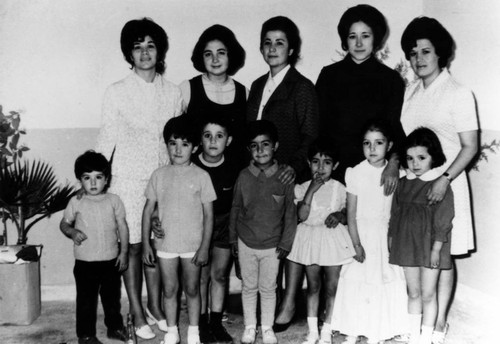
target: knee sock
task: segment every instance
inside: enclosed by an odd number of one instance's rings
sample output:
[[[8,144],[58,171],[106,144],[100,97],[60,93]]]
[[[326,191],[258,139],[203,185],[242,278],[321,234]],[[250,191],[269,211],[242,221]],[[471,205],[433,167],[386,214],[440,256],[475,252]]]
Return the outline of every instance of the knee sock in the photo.
[[[318,333],[318,318],[316,317],[307,317],[308,329],[310,333],[313,332]]]
[[[410,329],[409,327],[410,340],[407,344],[417,344],[419,343],[420,333],[422,314],[409,314],[409,323]]]

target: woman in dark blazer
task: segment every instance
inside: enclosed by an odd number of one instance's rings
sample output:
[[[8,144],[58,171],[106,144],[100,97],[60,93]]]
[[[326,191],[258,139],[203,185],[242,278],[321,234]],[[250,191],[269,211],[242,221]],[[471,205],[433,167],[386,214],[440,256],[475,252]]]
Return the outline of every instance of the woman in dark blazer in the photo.
[[[309,146],[317,138],[319,129],[319,113],[316,93],[313,83],[298,72],[294,67],[300,55],[301,41],[298,28],[289,18],[279,16],[267,20],[262,27],[260,41],[260,49],[264,59],[271,71],[260,77],[252,84],[247,105],[247,122],[262,119],[269,120],[274,123],[278,131],[279,148],[276,153],[276,158],[283,167],[280,177],[281,183],[303,182],[308,179],[309,171],[307,156]],[[276,332],[284,331],[292,321],[290,315],[294,313],[296,291],[303,272],[303,266],[286,259],[286,292],[277,317],[274,328]],[[282,268],[278,280],[278,288],[281,289],[282,279]]]
[[[266,119],[274,123],[278,129],[279,147],[275,157],[281,165],[288,165],[280,179],[285,183],[291,182],[296,178],[299,183],[306,180],[308,171],[307,158],[307,152],[310,145],[318,135],[319,114],[316,94],[313,83],[298,72],[294,67],[300,55],[301,40],[297,26],[288,18],[280,16],[269,19],[263,24],[261,32],[260,49],[265,61],[270,66],[270,71],[253,82],[250,91],[247,107],[247,121]]]

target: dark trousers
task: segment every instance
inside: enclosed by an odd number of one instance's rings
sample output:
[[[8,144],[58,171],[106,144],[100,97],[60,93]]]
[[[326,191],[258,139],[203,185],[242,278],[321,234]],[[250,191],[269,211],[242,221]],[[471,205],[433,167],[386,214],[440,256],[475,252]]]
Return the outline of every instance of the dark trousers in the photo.
[[[90,262],[78,260],[75,261],[74,274],[77,292],[76,303],[76,330],[78,338],[96,336],[96,324],[98,295],[100,295],[105,317],[104,322],[109,330],[123,329],[123,320],[120,311],[121,306],[120,302],[121,296],[121,274],[116,266],[116,259],[108,261],[96,261]]]

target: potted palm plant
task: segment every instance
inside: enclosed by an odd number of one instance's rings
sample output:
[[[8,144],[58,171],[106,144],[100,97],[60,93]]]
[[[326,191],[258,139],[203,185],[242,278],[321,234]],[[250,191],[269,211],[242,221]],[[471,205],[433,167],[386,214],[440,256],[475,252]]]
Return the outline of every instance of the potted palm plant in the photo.
[[[33,161],[23,160],[23,153],[29,150],[26,146],[19,144],[20,137],[26,133],[20,129],[20,113],[13,111],[6,115],[0,105],[0,217],[3,225],[0,231],[0,244],[8,245],[7,230],[8,224],[13,224],[17,231],[17,239],[16,244],[8,247],[16,251],[27,246],[27,234],[40,221],[59,211],[64,209],[76,190],[71,186],[58,184],[53,168],[46,162],[37,160]],[[39,316],[41,308],[40,293],[40,274],[39,261],[21,265],[9,264],[0,264],[0,323],[29,324]]]

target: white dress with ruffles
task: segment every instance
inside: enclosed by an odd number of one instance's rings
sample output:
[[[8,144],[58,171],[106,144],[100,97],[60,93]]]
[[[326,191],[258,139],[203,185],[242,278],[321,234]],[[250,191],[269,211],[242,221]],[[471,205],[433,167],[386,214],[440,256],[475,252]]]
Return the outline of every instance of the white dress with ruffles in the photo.
[[[322,266],[332,266],[345,264],[350,262],[355,254],[346,226],[339,223],[335,228],[329,228],[325,225],[325,221],[329,214],[340,211],[345,208],[346,196],[345,187],[339,182],[331,178],[317,190],[312,199],[310,211],[308,218],[304,221],[298,224],[296,233],[291,251],[287,258],[290,260],[300,264],[309,265],[316,264]],[[302,201],[309,187],[311,180],[295,186],[295,194],[296,202]]]

